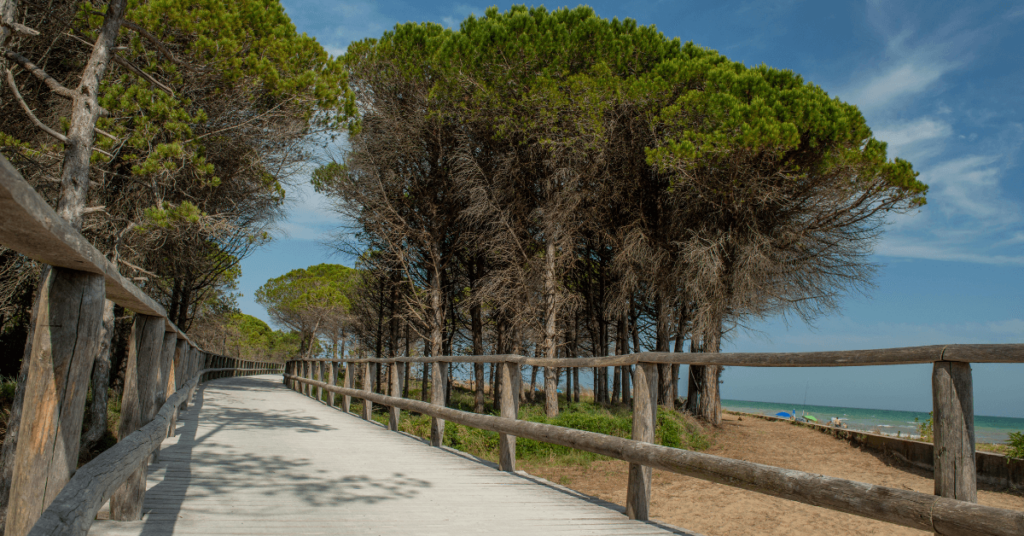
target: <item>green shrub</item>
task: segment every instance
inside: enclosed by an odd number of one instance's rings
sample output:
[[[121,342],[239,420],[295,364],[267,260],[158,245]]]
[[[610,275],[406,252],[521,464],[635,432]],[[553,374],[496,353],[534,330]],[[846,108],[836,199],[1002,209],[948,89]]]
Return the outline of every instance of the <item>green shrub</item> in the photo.
[[[934,441],[933,420],[932,412],[929,412],[929,418],[922,422],[918,422],[918,419],[915,417],[914,421],[916,424],[921,441],[930,442]]]
[[[1008,458],[1024,459],[1024,432],[1010,432],[1008,441],[1009,447],[1007,454]]]

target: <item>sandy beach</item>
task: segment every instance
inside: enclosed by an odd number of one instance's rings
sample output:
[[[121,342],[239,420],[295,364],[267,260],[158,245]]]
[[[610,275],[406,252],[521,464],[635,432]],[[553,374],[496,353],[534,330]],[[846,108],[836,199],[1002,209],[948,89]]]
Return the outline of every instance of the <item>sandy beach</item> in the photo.
[[[851,533],[874,535],[919,535],[928,533],[674,474],[654,471],[652,494],[652,518],[709,536],[800,535],[832,536]],[[721,456],[896,488],[932,494],[934,484],[930,472],[907,466],[881,454],[856,448],[846,442],[807,428],[725,413],[721,428],[712,431],[713,441],[708,453]],[[620,505],[625,503],[628,464],[620,461],[600,461],[588,466],[554,466],[532,463],[521,463],[524,470],[563,485]],[[1024,494],[979,486],[979,504],[1024,511]]]

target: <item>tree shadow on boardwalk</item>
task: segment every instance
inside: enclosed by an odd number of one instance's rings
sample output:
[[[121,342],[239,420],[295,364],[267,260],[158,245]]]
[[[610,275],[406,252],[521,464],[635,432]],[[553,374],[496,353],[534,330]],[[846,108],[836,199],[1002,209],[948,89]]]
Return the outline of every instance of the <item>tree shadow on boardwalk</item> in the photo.
[[[398,473],[385,478],[357,474],[329,477],[326,471],[316,469],[312,461],[304,458],[254,454],[250,445],[238,446],[218,441],[218,436],[233,430],[259,430],[267,437],[314,433],[337,429],[299,411],[260,411],[240,408],[243,390],[247,402],[274,396],[267,381],[248,378],[235,378],[230,380],[203,384],[197,391],[193,405],[179,422],[177,444],[168,446],[161,451],[159,462],[150,466],[149,473],[154,480],[162,474],[163,480],[147,490],[143,511],[145,518],[141,533],[146,536],[169,536],[181,518],[183,504],[188,496],[190,512],[214,503],[229,509],[237,500],[269,505],[262,511],[253,512],[255,516],[270,515],[286,505],[314,508],[352,503],[372,504],[390,500],[413,498],[432,484]],[[216,389],[219,402],[228,404],[203,408],[208,389]],[[217,502],[197,500],[217,496]],[[292,436],[291,441],[303,441]]]

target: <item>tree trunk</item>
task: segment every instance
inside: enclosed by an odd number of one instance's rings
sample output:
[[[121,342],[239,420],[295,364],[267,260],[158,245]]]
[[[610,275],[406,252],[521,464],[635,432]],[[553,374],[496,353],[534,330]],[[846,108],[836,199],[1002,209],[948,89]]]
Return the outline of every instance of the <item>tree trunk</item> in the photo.
[[[483,327],[481,305],[475,304],[470,308],[473,349],[473,355],[480,356],[484,355],[483,342]],[[473,365],[474,371],[475,390],[474,407],[474,412],[483,414],[485,401],[484,392],[484,367],[483,363],[476,363]]]
[[[669,352],[669,315],[670,311],[668,299],[664,295],[664,291],[659,289],[655,297],[656,321],[656,352]],[[658,364],[658,404],[669,409],[674,409],[674,401],[671,396],[671,364]]]
[[[403,398],[408,398],[409,394],[409,387],[411,367],[411,363],[407,362],[404,365],[404,373],[402,395]],[[410,326],[409,322],[405,322],[405,356],[410,358],[410,346],[411,342],[410,333]]]
[[[83,436],[82,450],[90,450],[105,435],[107,428],[108,395],[111,359],[111,349],[113,341],[115,320],[114,303],[105,299],[102,329],[100,337],[100,348],[93,365],[91,380],[93,396],[90,412],[91,419],[90,428]]]
[[[699,418],[716,426],[721,424],[721,404],[719,390],[719,383],[722,367],[717,365],[708,365],[703,367],[700,389],[700,396],[695,414]],[[704,351],[710,353],[719,353],[722,330],[722,317],[714,319],[713,329],[705,343]]]
[[[531,403],[535,402],[536,394],[536,384],[539,367],[535,366],[531,366],[531,376],[530,387],[528,395],[527,394],[528,399]]]
[[[555,260],[556,250],[553,238],[548,238],[546,246],[545,288],[547,299],[544,345],[543,356],[548,359],[555,359],[557,347],[557,316],[559,305],[555,267]],[[545,413],[548,418],[557,416],[559,411],[556,373],[553,367],[545,367],[544,376],[545,402]]]

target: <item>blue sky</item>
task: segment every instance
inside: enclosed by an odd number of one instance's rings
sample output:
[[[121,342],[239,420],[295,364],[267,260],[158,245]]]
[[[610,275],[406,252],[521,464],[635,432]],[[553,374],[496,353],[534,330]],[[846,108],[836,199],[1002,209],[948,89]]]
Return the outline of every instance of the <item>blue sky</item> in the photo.
[[[733,336],[725,351],[797,351],[876,348],[949,343],[1024,343],[1024,152],[1024,55],[1024,4],[1005,2],[867,2],[763,1],[729,2],[589,2],[601,17],[633,18],[666,34],[720,51],[733,60],[793,70],[837,97],[860,106],[877,138],[890,142],[890,154],[910,160],[930,187],[927,206],[917,212],[893,217],[873,259],[883,265],[870,296],[852,296],[844,302],[843,314],[819,320],[814,327],[774,318]],[[722,387],[724,398],[799,403],[808,384],[807,403],[926,411],[930,409],[930,366],[816,369],[727,369]],[[470,13],[481,15],[490,4],[505,10],[512,4],[331,0],[284,0],[283,5],[299,30],[313,36],[331,53],[343,53],[350,41],[379,36],[399,22],[428,21],[454,27]],[[244,261],[240,304],[244,312],[266,319],[266,312],[251,299],[262,282],[293,269],[323,262],[350,263],[332,256],[321,243],[340,222],[301,179],[290,191],[289,219],[281,225],[277,240]],[[1024,365],[974,365],[976,408],[978,414],[1024,417]],[[550,10],[567,4],[545,4]]]

